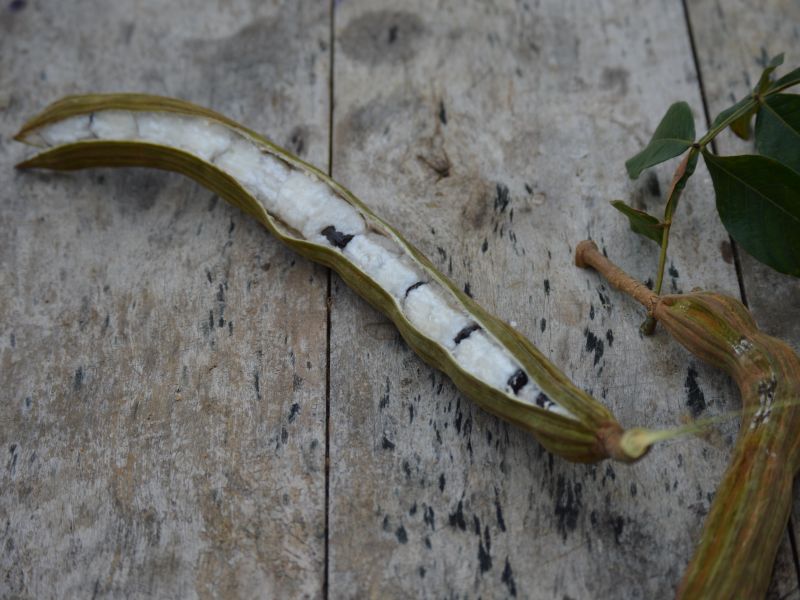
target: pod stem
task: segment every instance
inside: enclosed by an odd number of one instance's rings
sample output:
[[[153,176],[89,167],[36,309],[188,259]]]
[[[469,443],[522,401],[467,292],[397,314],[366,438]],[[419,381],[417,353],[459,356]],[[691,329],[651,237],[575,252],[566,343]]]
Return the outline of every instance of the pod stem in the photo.
[[[592,240],[584,240],[577,245],[575,259],[575,265],[581,268],[593,268],[599,273],[614,287],[638,301],[647,309],[648,314],[652,314],[659,299],[658,295],[641,282],[632,277],[613,263],[601,252]]]

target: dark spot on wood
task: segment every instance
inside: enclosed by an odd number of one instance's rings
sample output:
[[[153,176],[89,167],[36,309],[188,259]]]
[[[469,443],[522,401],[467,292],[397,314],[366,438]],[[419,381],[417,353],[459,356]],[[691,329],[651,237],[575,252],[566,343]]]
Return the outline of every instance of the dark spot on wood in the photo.
[[[408,538],[407,533],[404,526],[400,525],[395,532],[395,534],[399,543],[404,544],[408,543]]]
[[[491,546],[488,525],[485,529],[485,539],[479,543],[478,555],[479,567],[481,574],[485,573],[492,568],[492,560],[490,552]],[[486,545],[484,547],[484,541]]]
[[[288,432],[286,428],[282,426],[281,435],[281,443],[285,444],[288,440]]]
[[[481,326],[476,323],[473,323],[467,326],[466,326],[455,336],[454,341],[456,345],[460,344],[463,340],[468,338],[473,332],[481,329]]]
[[[413,516],[414,515],[416,514],[417,510],[417,504],[415,501],[414,503],[409,510],[409,515]]]
[[[506,525],[504,519],[501,505],[497,489],[495,489],[495,498],[496,516],[499,528],[502,532],[506,532]]]
[[[75,372],[73,380],[73,388],[76,392],[80,390],[83,384],[84,380],[84,372],[82,367],[79,367]]]
[[[293,403],[290,408],[290,413],[288,419],[290,423],[294,421],[299,413],[300,411],[300,407],[298,403]]]
[[[733,264],[733,250],[731,245],[728,240],[724,240],[720,242],[720,249],[723,260],[728,264]]]
[[[596,291],[598,292],[598,296],[602,306],[606,308],[610,307],[610,302],[609,297],[603,294],[603,290],[606,289],[602,286]]]
[[[585,328],[584,333],[586,340],[585,348],[587,352],[594,353],[594,367],[598,364],[604,353],[604,342],[593,333]]]
[[[614,337],[613,333],[611,329],[608,329],[605,335],[607,343],[608,343],[609,347],[613,346]]]
[[[632,482],[630,486],[630,495],[633,497],[637,496],[638,492],[638,490],[637,486],[635,482]]]
[[[648,278],[645,282],[645,285],[648,289],[653,290],[654,284],[652,278]]]
[[[479,516],[475,515],[473,517],[473,522],[475,533],[478,536],[482,535],[481,534],[481,528]]]
[[[473,297],[471,290],[470,282],[466,282],[464,286],[464,293],[471,298]]]
[[[661,193],[660,184],[657,175],[651,171],[648,175],[646,181],[646,188],[649,194],[654,197],[659,198],[661,197]]]
[[[235,222],[231,219],[229,226],[228,232],[229,236],[234,231],[235,227]]]
[[[254,372],[254,386],[256,394],[256,398],[261,401],[260,386],[260,380],[258,372]]]
[[[389,516],[385,515],[382,522],[382,529],[385,531],[389,531],[390,525],[389,520]]]
[[[435,515],[434,510],[431,506],[426,507],[423,515],[423,519],[426,524],[433,530],[435,530]]]
[[[512,390],[516,395],[522,387],[528,382],[528,376],[523,370],[519,369],[509,377],[507,384]]]
[[[488,239],[486,238],[484,238],[484,240],[481,246],[481,250],[483,254],[484,253],[488,250]]]
[[[447,116],[445,106],[443,100],[441,100],[439,106],[439,119],[442,125],[447,125]]]
[[[419,281],[415,283],[408,287],[404,295],[407,297],[411,291],[412,291],[427,283],[427,282],[423,281]]]
[[[383,436],[382,441],[382,448],[385,450],[394,450],[395,448],[395,444],[389,440],[386,436]]]
[[[292,131],[289,138],[289,145],[296,155],[300,156],[304,153],[305,147],[305,141],[307,134],[306,128],[302,126],[296,126]]]
[[[449,523],[451,527],[456,527],[464,531],[466,530],[466,522],[464,517],[463,508],[463,501],[460,500],[458,504],[455,512],[449,515]]]
[[[444,473],[441,473],[439,479],[439,486],[440,492],[443,492],[446,484],[446,479]]]
[[[601,71],[600,84],[601,88],[605,90],[615,90],[616,94],[620,96],[626,95],[628,91],[628,81],[631,73],[626,69],[622,67],[606,67]]]
[[[433,155],[429,156],[424,154],[418,154],[416,157],[419,161],[434,172],[440,180],[450,176],[451,166],[449,157],[443,147],[441,150],[441,155]]]
[[[496,186],[496,193],[494,203],[494,207],[495,211],[502,213],[507,207],[510,201],[509,188],[503,184],[499,183]]]
[[[414,406],[411,404],[409,404],[409,423],[413,423],[415,414],[414,410]]]
[[[524,186],[525,189],[528,194],[532,194],[533,192],[533,188],[527,183],[525,183]]]
[[[26,7],[26,0],[12,0],[8,6],[9,10],[12,12],[18,12],[22,10]]]
[[[545,279],[543,283],[546,296],[549,296],[550,292],[550,284],[549,279]]]
[[[411,59],[423,45],[421,42],[426,30],[422,21],[418,16],[409,12],[397,11],[376,11],[365,14],[351,21],[343,31],[340,42],[343,52],[355,60],[372,65],[383,63],[395,64]]]
[[[509,558],[507,556],[504,569],[501,577],[501,581],[505,584],[509,592],[510,596],[517,597],[516,588],[512,570],[510,565]]]
[[[593,304],[590,303],[590,309],[589,316],[590,320],[594,320],[595,316],[595,312]]]
[[[698,385],[697,378],[698,373],[691,365],[688,370],[685,382],[685,388],[687,395],[687,404],[693,417],[698,417],[707,406],[705,401],[704,394]]]
[[[624,520],[622,516],[617,515],[610,518],[610,523],[614,536],[616,544],[620,545],[620,539],[622,535],[624,527]]]
[[[557,528],[565,541],[568,534],[575,530],[582,506],[582,487],[580,483],[572,483],[567,481],[564,475],[559,475],[557,481],[555,503],[555,514],[557,518]]]
[[[328,241],[332,245],[343,250],[353,238],[353,234],[345,234],[336,230],[336,229],[333,225],[329,225],[322,230],[321,233]]]
[[[544,332],[546,328],[547,322],[545,318],[541,318],[540,321],[540,328],[541,332]]]

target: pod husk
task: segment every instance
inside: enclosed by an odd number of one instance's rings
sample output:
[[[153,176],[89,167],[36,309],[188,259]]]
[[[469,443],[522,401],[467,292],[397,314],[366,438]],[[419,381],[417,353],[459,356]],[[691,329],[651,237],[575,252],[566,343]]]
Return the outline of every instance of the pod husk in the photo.
[[[331,268],[359,295],[393,322],[407,343],[424,361],[448,375],[462,392],[485,410],[530,432],[548,450],[571,461],[591,462],[611,457],[628,463],[639,458],[625,453],[618,443],[623,430],[606,407],[578,388],[527,339],[505,322],[492,315],[463,292],[395,229],[376,215],[355,196],[324,173],[258,134],[229,119],[210,110],[178,99],[140,94],[92,94],[67,97],[51,105],[24,125],[14,139],[31,143],[40,127],[74,116],[105,110],[170,113],[201,118],[223,125],[247,137],[262,150],[323,181],[361,213],[369,227],[392,238],[414,258],[430,277],[450,289],[478,323],[504,345],[529,375],[549,397],[576,416],[572,419],[523,402],[512,396],[487,385],[459,367],[447,351],[415,328],[403,315],[397,302],[370,277],[350,262],[336,249],[307,241],[267,212],[260,202],[235,180],[213,164],[175,147],[138,141],[87,140],[54,146],[17,165],[21,169],[39,168],[69,170],[97,167],[150,167],[181,173],[195,180],[256,219],[281,241],[306,258]]]

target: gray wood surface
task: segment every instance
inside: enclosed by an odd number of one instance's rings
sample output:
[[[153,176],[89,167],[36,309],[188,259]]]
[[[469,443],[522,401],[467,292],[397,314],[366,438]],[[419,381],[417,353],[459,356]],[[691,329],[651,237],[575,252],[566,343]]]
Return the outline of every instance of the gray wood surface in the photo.
[[[152,171],[94,171],[66,175],[17,173],[11,167],[26,151],[9,139],[24,120],[61,95],[80,91],[139,90],[178,96],[213,107],[262,130],[319,165],[327,162],[329,41],[328,9],[317,4],[229,2],[225,8],[153,1],[135,3],[77,2],[24,3],[15,11],[4,1],[0,23],[0,69],[4,99],[0,120],[0,223],[2,356],[0,432],[4,455],[0,477],[0,597],[43,598],[135,597],[319,597],[323,591],[325,535],[325,466],[326,270],[299,259],[249,219],[188,179]]]
[[[571,266],[574,244],[591,236],[622,266],[645,279],[653,275],[658,248],[632,234],[606,201],[620,197],[657,211],[674,163],[630,183],[622,165],[646,140],[671,101],[687,100],[704,130],[703,91],[714,113],[760,54],[757,32],[772,37],[770,52],[790,48],[798,33],[782,19],[777,43],[769,14],[738,3],[689,2],[704,89],[700,85],[682,3],[640,0],[629,10],[614,2],[475,0],[297,2],[164,3],[38,2],[17,0],[0,8],[0,433],[6,458],[0,467],[0,597],[381,597],[661,598],[671,596],[698,536],[738,425],[732,421],[707,440],[691,439],[660,446],[636,466],[572,465],[546,453],[533,439],[474,407],[406,347],[390,323],[330,274],[285,250],[248,219],[187,179],[150,171],[96,171],[65,175],[15,173],[11,166],[27,152],[9,140],[23,120],[63,94],[85,91],[138,90],[184,97],[239,119],[331,173],[400,229],[475,298],[524,332],[577,383],[608,403],[624,425],[673,426],[702,404],[704,416],[738,409],[735,387],[718,373],[699,364],[665,335],[640,339],[641,311],[594,276]],[[727,236],[714,212],[710,179],[702,168],[689,186],[674,233],[668,289],[710,288],[740,294]],[[760,324],[800,331],[800,314],[774,321],[776,294],[797,305],[797,283],[773,277],[744,258],[744,286]],[[799,597],[788,535],[780,553],[770,597]],[[709,25],[720,13],[731,28],[746,16],[753,32],[740,49]]]

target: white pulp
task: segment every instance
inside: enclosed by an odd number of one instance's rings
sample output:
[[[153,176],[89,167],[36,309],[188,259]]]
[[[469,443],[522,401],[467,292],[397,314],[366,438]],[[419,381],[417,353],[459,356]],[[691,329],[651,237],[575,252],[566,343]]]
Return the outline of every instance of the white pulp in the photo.
[[[292,167],[245,135],[203,118],[169,113],[137,113],[115,110],[102,110],[89,115],[71,117],[45,126],[30,134],[29,140],[50,146],[92,139],[129,141],[136,140],[178,148],[214,164],[236,180],[262,203],[267,212],[293,229],[310,242],[339,249],[347,259],[371,278],[394,298],[409,321],[426,336],[450,352],[461,368],[486,384],[528,403],[573,418],[571,413],[545,396],[531,378],[514,393],[510,382],[521,368],[511,354],[496,340],[482,329],[468,330],[475,323],[450,290],[435,281],[429,281],[424,272],[396,241],[375,231],[367,231],[365,221],[358,210],[312,174]],[[457,338],[462,331],[469,333],[457,342]]]

